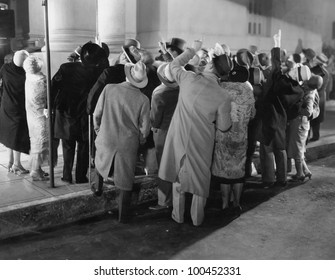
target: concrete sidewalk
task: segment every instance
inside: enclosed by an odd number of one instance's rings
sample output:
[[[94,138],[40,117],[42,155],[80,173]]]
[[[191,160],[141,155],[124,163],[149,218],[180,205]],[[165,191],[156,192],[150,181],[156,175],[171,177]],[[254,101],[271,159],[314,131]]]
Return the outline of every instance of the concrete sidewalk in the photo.
[[[105,185],[105,192],[102,198],[97,198],[93,197],[88,184],[68,184],[61,181],[63,161],[61,151],[59,157],[59,165],[54,169],[55,177],[55,188],[50,188],[48,181],[44,182],[38,182],[32,181],[29,175],[24,176],[20,176],[7,172],[7,151],[1,144],[0,149],[0,238],[6,238],[30,232],[36,232],[40,230],[69,223],[105,213],[117,209],[117,203],[118,189],[111,185]],[[326,120],[321,127],[321,139],[308,145],[306,157],[308,161],[315,160],[335,153],[335,131],[334,127],[335,117],[335,101],[327,101]],[[142,204],[156,199],[156,183],[155,176],[141,176],[136,178],[133,195],[133,204]],[[28,167],[29,156],[22,154],[22,163],[24,167]],[[45,171],[48,171],[48,167],[44,167]]]

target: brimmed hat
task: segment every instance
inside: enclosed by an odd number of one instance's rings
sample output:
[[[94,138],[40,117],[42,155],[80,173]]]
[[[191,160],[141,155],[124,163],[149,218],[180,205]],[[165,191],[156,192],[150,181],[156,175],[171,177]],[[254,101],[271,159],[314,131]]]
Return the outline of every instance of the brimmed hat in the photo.
[[[13,62],[16,66],[21,67],[23,66],[24,61],[29,55],[29,53],[25,50],[19,50],[21,51],[16,51],[14,54],[13,58]]]
[[[137,61],[133,55],[131,53],[129,48],[132,46],[138,49],[140,49],[141,46],[139,41],[135,39],[127,39],[124,41],[124,45],[121,48],[126,57],[128,61],[134,64],[137,62]]]
[[[245,49],[241,49],[237,51],[236,56],[237,63],[242,66],[251,67],[254,59],[253,55],[249,50]]]
[[[328,58],[325,54],[322,53],[316,56],[316,61],[317,63],[325,66],[326,64],[327,66]]]
[[[23,64],[23,67],[26,73],[29,74],[35,74],[41,71],[41,70],[43,66],[43,61],[39,58],[33,55],[29,55],[25,60]]]
[[[174,80],[170,71],[169,63],[163,63],[158,67],[157,72],[158,77],[162,83],[169,87],[174,88],[178,87],[178,85],[175,80]]]
[[[215,56],[213,58],[213,65],[220,77],[230,74],[229,73],[233,68],[233,63],[229,56],[225,54],[221,54],[223,55]]]
[[[303,49],[302,51],[304,54],[306,58],[306,59],[311,60],[316,56],[316,53],[314,52],[315,51],[309,48],[306,49]]]
[[[249,73],[248,69],[244,66],[242,66],[236,63],[234,63],[234,67],[229,73],[229,81],[234,82],[238,82],[243,83],[247,81],[248,81],[249,77]]]
[[[260,85],[263,81],[264,83],[265,78],[262,71],[257,67],[251,67],[249,70],[249,82],[253,85]]]
[[[125,73],[125,74],[130,83],[139,88],[143,88],[147,85],[148,81],[147,75],[146,68],[145,64],[142,62],[140,61],[135,64],[129,63],[125,64],[125,69],[124,67]]]
[[[312,75],[310,79],[308,80],[307,84],[310,89],[320,89],[322,87],[323,81],[322,77],[318,75]]]
[[[184,46],[186,42],[186,41],[180,38],[172,38],[171,41],[166,44],[166,48],[171,48],[176,50],[179,54],[183,52],[184,50]]]
[[[85,66],[94,66],[98,65],[100,61],[101,61],[107,57],[105,51],[98,45],[94,43],[90,42],[89,42],[84,45],[83,46],[80,53],[80,57],[82,62]]]

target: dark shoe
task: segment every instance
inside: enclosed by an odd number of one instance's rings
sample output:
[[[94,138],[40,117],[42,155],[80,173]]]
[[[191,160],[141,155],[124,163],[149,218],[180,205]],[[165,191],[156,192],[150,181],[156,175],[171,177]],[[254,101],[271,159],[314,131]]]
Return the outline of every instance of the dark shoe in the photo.
[[[305,178],[306,178],[305,175],[300,176],[294,175],[293,175],[290,181],[291,182],[295,182],[293,183],[298,182],[304,182]]]
[[[168,210],[168,209],[172,207],[168,206],[163,206],[156,204],[158,205],[152,206],[151,207],[150,205],[149,210],[156,211]]]
[[[88,178],[84,177],[86,178],[84,178],[77,180],[76,181],[77,184],[81,184],[88,183],[89,182]]]
[[[262,185],[264,189],[267,189],[272,187],[276,184],[273,182],[263,182]]]
[[[306,175],[305,173],[305,178],[309,178],[310,181],[312,177],[312,173],[307,173]]]
[[[234,216],[239,217],[241,215],[242,211],[242,207],[240,206],[237,206],[233,207],[232,211],[234,215]]]
[[[72,184],[72,179],[68,180],[70,179],[66,179],[62,177],[61,180],[62,181],[66,183]]]
[[[313,138],[309,139],[309,143],[310,142],[318,141],[319,139],[319,137],[311,137]]]
[[[277,181],[274,183],[274,187],[286,187],[287,185],[287,181]]]
[[[97,190],[95,187],[95,183],[94,182],[91,186],[91,190],[94,196],[98,197],[102,196],[103,192],[103,186],[99,186]]]

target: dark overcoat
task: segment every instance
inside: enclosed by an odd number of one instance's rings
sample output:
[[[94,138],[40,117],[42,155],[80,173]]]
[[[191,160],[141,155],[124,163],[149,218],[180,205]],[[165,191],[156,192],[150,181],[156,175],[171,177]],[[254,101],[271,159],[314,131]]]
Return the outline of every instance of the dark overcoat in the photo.
[[[0,71],[0,79],[2,79],[2,86],[3,88],[1,97],[0,118],[0,142],[10,149],[28,154],[30,149],[30,145],[29,134],[26,115],[25,102],[25,80],[26,78],[24,69],[15,65],[13,62],[8,64],[4,64]]]
[[[51,92],[52,100],[52,105],[55,113],[54,130],[54,137],[60,139],[80,141],[88,141],[88,115],[86,111],[87,109],[87,98],[90,90],[98,78],[102,71],[102,69],[94,66],[86,66],[79,62],[71,62],[62,64],[52,80],[52,88]]]

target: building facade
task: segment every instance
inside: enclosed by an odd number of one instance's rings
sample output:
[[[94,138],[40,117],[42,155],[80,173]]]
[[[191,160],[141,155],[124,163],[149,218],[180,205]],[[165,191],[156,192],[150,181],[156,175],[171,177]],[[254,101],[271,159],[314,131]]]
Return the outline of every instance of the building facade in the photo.
[[[320,52],[323,42],[334,45],[335,29],[335,0],[178,0],[48,0],[51,59],[52,73],[65,61],[69,53],[86,42],[96,40],[107,43],[111,52],[111,59],[118,53],[125,38],[137,38],[141,43],[143,47],[150,50],[155,54],[158,49],[158,41],[166,41],[173,37],[182,37],[190,44],[195,39],[202,39],[207,47],[213,46],[216,42],[228,44],[234,50],[256,46],[258,50],[268,52],[273,45],[272,35],[282,29],[282,46],[289,52],[294,52],[308,47]],[[44,8],[41,0],[0,0],[0,4],[6,5],[15,12],[15,38],[10,38],[10,47],[13,51],[27,47],[30,51],[37,51],[42,48],[43,56],[44,36]],[[1,49],[8,43],[8,39],[2,38],[0,42]]]

